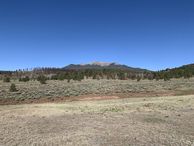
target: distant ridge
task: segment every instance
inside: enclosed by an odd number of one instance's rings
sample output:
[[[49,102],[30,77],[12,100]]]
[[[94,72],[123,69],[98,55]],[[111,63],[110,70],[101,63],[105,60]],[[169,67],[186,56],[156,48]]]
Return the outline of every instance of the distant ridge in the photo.
[[[119,79],[123,80],[130,79],[138,79],[136,80],[145,79],[150,79],[150,80],[154,79],[158,80],[163,79],[166,81],[170,80],[172,78],[187,78],[194,77],[194,64],[192,64],[184,65],[180,67],[174,68],[157,71],[150,71],[145,69],[130,67],[126,65],[118,64],[113,62],[107,63],[109,62],[92,62],[94,63],[82,64],[71,64],[65,67],[61,68],[48,67],[40,68],[35,68],[32,70],[27,70],[29,69],[24,70],[10,71],[0,71],[0,79],[2,79],[6,76],[19,79],[20,78],[26,76],[30,77],[32,79],[36,79],[39,77],[37,76],[45,75],[47,78],[60,80],[67,79],[82,80],[85,76],[86,78],[101,79],[105,78],[112,79]]]
[[[61,68],[51,67],[40,67],[34,68],[30,70],[28,68],[28,71],[32,71],[37,70],[35,71],[42,70],[52,70],[56,71],[73,70],[90,69],[113,69],[128,70],[141,71],[158,72],[164,72],[181,71],[188,71],[188,70],[193,72],[194,74],[194,63],[184,65],[177,67],[172,68],[168,68],[156,71],[152,71],[147,69],[138,68],[134,67],[130,67],[126,65],[119,64],[114,62],[91,62],[93,63],[83,64],[71,64]],[[9,74],[16,71],[6,70],[0,70],[0,74]],[[19,69],[17,70],[23,70],[27,71],[24,69]]]
[[[130,67],[126,65],[118,64],[114,62],[91,62],[93,63],[83,64],[71,64],[63,68],[63,69],[68,70],[76,70],[91,69],[111,69],[126,70],[140,72],[144,72],[149,70],[138,68]]]

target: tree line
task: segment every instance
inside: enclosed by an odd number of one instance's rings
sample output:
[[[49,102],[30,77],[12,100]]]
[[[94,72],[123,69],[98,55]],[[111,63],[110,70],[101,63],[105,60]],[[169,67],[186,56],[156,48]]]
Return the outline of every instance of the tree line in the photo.
[[[71,80],[75,80],[80,81],[84,79],[98,79],[96,80],[105,79],[111,79],[126,80],[130,79],[139,81],[143,79],[147,79],[151,80],[155,79],[156,80],[163,80],[167,81],[173,78],[189,78],[193,76],[194,76],[194,65],[192,64],[193,65],[188,65],[177,68],[163,70],[154,72],[152,71],[143,71],[145,72],[137,71],[126,70],[116,69],[93,69],[73,70],[68,70],[56,68],[38,68],[31,70],[20,70],[12,72],[1,72],[0,70],[0,79],[2,79],[6,82],[10,82],[10,78],[13,79],[17,80],[17,79],[22,82],[26,82],[30,80],[37,80],[43,83],[47,80],[67,80],[69,83]]]

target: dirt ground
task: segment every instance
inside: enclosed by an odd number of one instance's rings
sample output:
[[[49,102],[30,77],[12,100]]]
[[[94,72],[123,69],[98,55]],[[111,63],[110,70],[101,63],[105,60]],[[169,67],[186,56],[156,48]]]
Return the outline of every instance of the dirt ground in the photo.
[[[189,95],[185,96],[154,97],[138,98],[131,98],[115,99],[91,101],[90,100],[84,101],[76,101],[61,103],[55,103],[33,104],[0,106],[0,146],[24,146],[28,145],[37,146],[73,146],[77,145],[90,146],[130,146],[128,145],[143,146],[192,146],[194,143],[194,95]]]
[[[45,98],[45,97],[29,99],[29,98],[24,99],[6,98],[0,98],[0,106],[3,105],[9,105],[26,104],[30,104],[47,103],[58,103],[65,102],[80,101],[97,100],[115,99],[124,98],[145,97],[156,97],[160,96],[161,97],[166,96],[170,96],[177,95],[177,92],[173,91],[169,92],[164,92],[166,93],[160,92],[143,92],[125,93],[127,94],[121,93],[106,95],[86,95],[70,97],[57,97]],[[190,95],[191,95],[191,93],[187,94]],[[187,95],[186,93],[185,95]]]

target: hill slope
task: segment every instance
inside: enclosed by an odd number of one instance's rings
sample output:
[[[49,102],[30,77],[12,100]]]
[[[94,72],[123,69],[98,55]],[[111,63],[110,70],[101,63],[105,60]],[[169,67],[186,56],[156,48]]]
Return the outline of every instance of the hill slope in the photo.
[[[193,76],[194,76],[194,64],[187,64],[189,65],[185,65],[178,67],[170,69],[163,70],[156,72],[155,73],[155,78],[162,79],[164,79],[162,78],[169,80],[167,79],[174,78],[179,78],[183,77],[185,78],[189,78]]]

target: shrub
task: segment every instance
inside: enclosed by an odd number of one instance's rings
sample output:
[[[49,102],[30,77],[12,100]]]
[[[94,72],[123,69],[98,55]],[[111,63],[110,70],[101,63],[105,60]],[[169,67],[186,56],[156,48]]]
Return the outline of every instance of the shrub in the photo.
[[[138,77],[137,80],[138,83],[141,79],[141,77]]]
[[[164,81],[169,81],[170,79],[171,78],[167,75],[164,76]]]
[[[192,73],[190,72],[186,72],[185,70],[184,77],[186,79],[188,79],[192,77]]]
[[[16,86],[16,85],[12,83],[10,87],[10,92],[16,92],[17,91]]]
[[[37,80],[38,81],[42,84],[46,84],[46,81],[48,79],[44,76],[42,75],[38,77]]]
[[[10,78],[8,77],[6,77],[2,80],[5,82],[10,82]]]
[[[23,82],[27,82],[31,79],[27,76],[23,78],[18,79],[20,80],[19,81]]]

